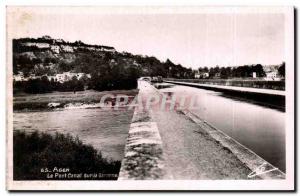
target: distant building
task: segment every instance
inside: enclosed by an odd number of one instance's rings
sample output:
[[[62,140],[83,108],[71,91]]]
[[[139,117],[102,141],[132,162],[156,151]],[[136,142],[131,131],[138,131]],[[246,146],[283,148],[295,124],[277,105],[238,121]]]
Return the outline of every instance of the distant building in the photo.
[[[91,51],[95,51],[97,49],[95,47],[89,46],[91,47],[86,47],[87,50]]]
[[[202,78],[208,78],[209,77],[209,73],[207,72],[203,72],[202,74]]]
[[[199,78],[204,79],[209,77],[209,73],[207,72],[201,72],[197,71],[194,76],[195,79],[201,79]]]
[[[266,76],[269,78],[276,78],[278,74],[276,73],[278,72],[273,71],[271,72],[266,73]]]
[[[23,73],[21,72],[17,73],[19,74],[13,75],[13,80],[16,81],[27,81],[28,79],[24,77]]]
[[[266,72],[266,77],[263,79],[270,81],[277,81],[282,79],[279,77],[278,71],[269,71],[271,72]]]
[[[64,73],[60,74],[56,74],[55,78],[57,82],[63,83],[64,82],[69,80],[68,77],[68,75]]]
[[[277,81],[281,80],[281,77],[279,76],[278,69],[280,66],[278,65],[267,65],[269,66],[264,66],[263,68],[266,75],[264,78],[264,80],[271,81]]]
[[[54,42],[57,43],[63,43],[64,42],[63,39],[55,39]]]
[[[199,73],[195,73],[194,77],[195,79],[199,79],[200,78],[200,74]]]
[[[84,73],[77,73],[73,76],[77,76],[76,77],[78,80],[84,77],[84,75],[87,75]]]
[[[101,47],[102,48],[97,48],[96,51],[100,51],[111,52],[115,52],[117,51],[113,48],[109,48]]]
[[[78,78],[78,80],[83,78],[85,75],[87,78],[91,78],[91,76],[92,75],[83,73],[79,73],[63,72],[65,73],[57,74],[56,73],[55,80],[56,81],[62,83],[66,82],[67,81],[72,80],[75,76],[77,80]]]
[[[67,52],[74,52],[74,50],[72,46],[66,45],[61,45],[61,47],[62,51]],[[76,48],[77,48],[77,47],[76,46]]]
[[[51,49],[53,52],[58,54],[60,51],[60,47],[57,45],[51,45]]]
[[[104,50],[103,48],[103,51],[110,52],[116,52],[116,50],[114,48],[110,49],[105,48]]]
[[[257,77],[256,72],[253,72],[252,76],[254,77],[252,78],[256,78]]]
[[[16,81],[26,81],[30,80],[39,79],[43,76],[36,76],[35,74],[31,74],[27,77],[24,76],[23,72],[19,72],[18,74],[14,75],[13,76],[13,80]]]
[[[50,36],[46,35],[41,37],[43,38],[41,39],[51,40],[52,38]]]
[[[29,42],[22,44],[25,46],[31,47],[32,46],[36,46],[38,48],[43,49],[50,48],[50,44],[46,43],[36,43]]]
[[[56,76],[47,76],[48,80],[51,81],[57,81],[57,80]]]

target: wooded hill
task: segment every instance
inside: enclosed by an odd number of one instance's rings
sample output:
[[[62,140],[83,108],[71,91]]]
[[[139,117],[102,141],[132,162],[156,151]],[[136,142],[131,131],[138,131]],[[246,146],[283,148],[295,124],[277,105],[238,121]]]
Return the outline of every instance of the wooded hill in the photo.
[[[117,52],[114,48],[109,46],[93,45],[86,44],[80,41],[72,42],[67,42],[61,39],[53,39],[48,36],[36,39],[30,38],[13,39],[13,71],[14,75],[22,73],[26,77],[33,75],[37,76],[48,75],[53,75],[64,72],[86,73],[92,75],[88,84],[91,89],[101,90],[118,89],[135,87],[136,79],[141,76],[157,76],[179,78],[193,78],[193,71],[182,66],[172,63],[169,59],[164,63],[154,57],[140,55],[136,55],[126,52]],[[123,87],[124,83],[128,83],[128,87]]]

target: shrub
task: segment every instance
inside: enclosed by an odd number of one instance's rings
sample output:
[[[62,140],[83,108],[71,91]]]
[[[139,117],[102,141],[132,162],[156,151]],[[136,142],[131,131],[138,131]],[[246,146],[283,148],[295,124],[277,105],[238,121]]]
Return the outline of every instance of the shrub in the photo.
[[[44,133],[40,133],[36,131],[32,133],[26,133],[22,131],[14,131],[13,138],[13,153],[14,175],[13,173],[14,180],[92,180],[83,178],[77,179],[64,178],[58,179],[47,179],[45,173],[41,172],[41,169],[47,168],[51,171],[55,168],[69,168],[70,173],[76,174],[81,173],[92,174],[96,173],[99,174],[107,174],[97,178],[97,180],[116,180],[120,169],[120,161],[116,161],[108,160],[102,157],[101,153],[89,145],[83,144],[78,137],[75,138],[68,134],[66,135],[58,133],[52,135]]]

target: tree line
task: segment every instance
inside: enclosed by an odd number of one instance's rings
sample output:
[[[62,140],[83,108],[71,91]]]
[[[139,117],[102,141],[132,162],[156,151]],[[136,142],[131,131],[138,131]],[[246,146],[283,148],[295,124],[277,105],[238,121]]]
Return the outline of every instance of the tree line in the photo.
[[[32,94],[41,93],[48,93],[54,91],[59,91],[66,92],[70,91],[74,92],[79,91],[83,91],[88,83],[88,81],[83,80],[79,80],[75,77],[74,77],[70,80],[63,83],[58,82],[53,80],[48,80],[47,76],[43,76],[43,77],[35,79],[30,79],[27,81],[14,81],[13,85],[14,87],[14,93],[20,92],[24,92]]]
[[[220,67],[218,66],[209,68],[207,67],[201,67],[197,70],[201,73],[209,73],[209,77],[211,78],[215,78],[216,76],[223,79],[234,78],[244,78],[253,77],[253,73],[255,73],[257,78],[258,77],[265,77],[266,75],[262,65],[261,64],[258,64],[254,65],[246,65],[234,67]],[[278,74],[283,77],[285,76],[285,62],[284,62],[279,66],[278,70]]]

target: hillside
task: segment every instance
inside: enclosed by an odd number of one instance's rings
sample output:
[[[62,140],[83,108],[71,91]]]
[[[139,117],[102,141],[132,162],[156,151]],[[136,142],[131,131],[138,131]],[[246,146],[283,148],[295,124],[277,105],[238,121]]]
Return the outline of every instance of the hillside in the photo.
[[[133,83],[125,88],[130,88],[138,77],[143,76],[155,76],[159,75],[164,77],[185,78],[192,77],[192,70],[185,68],[180,65],[176,65],[169,60],[165,62],[160,62],[157,58],[116,51],[115,48],[109,46],[93,45],[86,44],[80,41],[72,42],[74,43],[67,42],[61,39],[54,39],[48,36],[36,39],[30,38],[13,39],[13,72],[15,76],[21,75],[28,80],[35,78],[41,78],[43,76],[54,76],[58,74],[66,72],[79,73],[84,73],[90,75],[90,80],[88,84],[89,88],[100,90],[114,89],[118,88],[123,89],[121,83]]]

